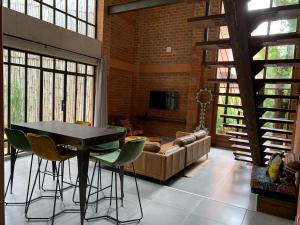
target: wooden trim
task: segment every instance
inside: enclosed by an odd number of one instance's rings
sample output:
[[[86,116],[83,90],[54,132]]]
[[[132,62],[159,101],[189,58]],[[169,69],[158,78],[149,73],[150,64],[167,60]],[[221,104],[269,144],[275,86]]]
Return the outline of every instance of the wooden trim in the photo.
[[[190,73],[192,69],[191,64],[140,64],[140,73],[149,73],[147,74],[154,73]],[[115,58],[110,58],[110,67],[113,68],[130,72],[135,72],[136,68],[135,64],[131,63]]]
[[[1,104],[0,111],[0,129],[2,132],[4,128],[3,113],[3,46],[2,42],[3,37],[2,22],[2,1],[0,1],[0,8],[1,6],[0,13],[0,34],[1,32],[0,39],[0,106]],[[1,136],[0,134],[0,150],[1,148],[0,155],[0,193],[4,193],[4,150],[3,152],[4,146],[4,141],[3,132]],[[5,215],[4,198],[4,194],[0,194],[0,203],[1,201],[0,208],[0,224],[5,225]]]
[[[143,73],[190,73],[192,69],[191,64],[141,64],[140,68],[140,72]]]
[[[135,65],[131,63],[121,60],[114,58],[110,58],[110,67],[113,68],[126,71],[131,72],[135,72]]]

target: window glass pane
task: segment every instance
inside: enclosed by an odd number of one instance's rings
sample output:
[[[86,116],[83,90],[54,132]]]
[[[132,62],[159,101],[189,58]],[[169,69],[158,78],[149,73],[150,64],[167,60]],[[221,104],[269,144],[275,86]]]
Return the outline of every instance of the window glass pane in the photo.
[[[268,47],[268,59],[292,59],[294,58],[295,46],[293,45],[284,45],[280,46],[272,46]]]
[[[28,60],[27,62],[29,66],[41,67],[40,66],[40,56],[31,54],[28,54]]]
[[[77,0],[66,0],[68,1],[67,8],[68,6],[67,10],[68,14],[75,16],[76,16]]]
[[[62,100],[63,101],[64,99],[64,75],[62,74],[55,74],[55,120],[58,121],[63,121]]]
[[[88,32],[87,36],[93,38],[95,38],[95,27],[90,25],[88,25]]]
[[[86,74],[86,66],[82,64],[77,64],[77,73],[82,74]]]
[[[52,69],[54,68],[54,62],[53,58],[45,57],[43,55],[42,60],[42,62],[43,68],[47,68]]]
[[[272,21],[271,23],[270,30],[270,34],[276,34],[283,33],[296,32],[297,28],[297,21],[296,19],[293,19],[289,20],[284,20]]]
[[[25,53],[17,51],[13,51],[12,49],[11,54],[11,63],[20,64],[24,65],[25,63]]]
[[[8,62],[8,51],[9,50],[5,49],[3,51],[4,62]]]
[[[53,6],[53,0],[42,0],[43,2],[51,6]]]
[[[76,86],[76,77],[74,76],[68,75],[67,78],[67,88],[66,105],[66,122],[73,123],[75,122],[75,103],[76,89],[75,84]]]
[[[84,120],[83,114],[84,110],[84,77],[79,77],[78,75],[77,80],[77,90],[76,107],[76,120]]]
[[[3,2],[3,6],[6,7],[8,7],[8,0],[4,0]]]
[[[265,47],[261,49],[253,58],[255,60],[265,60],[266,54],[266,48]]]
[[[42,10],[42,17],[44,21],[51,23],[53,23],[53,18],[54,20],[53,13],[53,9],[49,7],[43,5]]]
[[[92,24],[96,24],[95,20],[95,16],[96,2],[95,0],[88,0],[88,22]]]
[[[11,103],[10,111],[11,109],[10,115],[11,121],[12,123],[19,122],[24,122],[25,120],[25,71],[25,67],[11,66],[11,76],[10,93],[11,91],[10,100],[10,105]]]
[[[40,70],[38,69],[34,69],[28,68],[27,91],[28,89],[27,96],[27,120],[28,122],[32,122],[39,121],[40,101]]]
[[[43,72],[43,121],[50,121],[54,120],[52,119],[53,111],[52,113],[53,105],[53,74],[48,72]]]
[[[4,127],[8,127],[8,66],[6,65],[5,64],[3,69],[4,73],[4,77],[3,82],[4,82],[3,89],[3,95],[4,99],[3,103],[4,109]]]
[[[83,34],[81,35],[86,35],[86,23],[82,22],[83,21],[78,21],[78,33]]]
[[[273,78],[290,79],[293,77],[293,68],[291,67],[267,67],[266,72],[266,78],[270,79]]]
[[[229,34],[228,27],[226,26],[221,26],[220,29],[219,39],[225,39],[229,38]]]
[[[27,14],[36,18],[40,18],[40,3],[36,2],[38,1],[32,0],[27,0]]]
[[[299,3],[298,0],[273,0],[273,7],[280,6],[288,5],[297,4]]]
[[[261,23],[251,34],[251,36],[255,36],[266,35],[268,34],[268,22],[263,22],[265,23]]]
[[[66,16],[65,14],[58,11],[56,11],[56,16],[55,14],[56,18],[56,25],[60,26],[61,27],[66,28],[66,23],[65,19],[66,21]]]
[[[233,54],[231,49],[219,49],[218,52],[218,61],[233,61]]]
[[[67,62],[67,71],[72,72],[76,72],[76,63],[71,62]]]
[[[65,71],[65,61],[64,60],[56,59],[55,66],[56,69],[59,70]]]
[[[78,3],[78,17],[83,20],[86,21],[87,19],[86,9],[87,5],[86,4],[87,0],[79,0]]]
[[[94,96],[94,78],[92,77],[87,77],[86,86],[87,93],[86,94],[86,117],[85,121],[91,122],[92,124],[93,120],[93,116]]]
[[[66,11],[66,1],[68,0],[56,0],[56,8],[62,10],[62,11]]]
[[[68,27],[66,28],[72,31],[76,32],[76,19],[72,17],[68,16],[67,21],[67,25]]]
[[[25,0],[10,0],[10,8],[13,10],[23,13],[25,13]]]
[[[248,5],[248,9],[251,10],[261,9],[265,8],[269,8],[270,6],[270,0],[253,0],[249,1]]]
[[[87,66],[87,74],[90,75],[94,75],[94,67],[92,66]]]

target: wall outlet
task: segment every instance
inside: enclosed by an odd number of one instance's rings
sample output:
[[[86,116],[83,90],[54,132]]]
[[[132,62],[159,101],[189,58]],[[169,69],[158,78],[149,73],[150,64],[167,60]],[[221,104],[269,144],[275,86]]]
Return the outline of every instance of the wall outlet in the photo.
[[[167,47],[166,50],[167,53],[172,53],[172,47]]]

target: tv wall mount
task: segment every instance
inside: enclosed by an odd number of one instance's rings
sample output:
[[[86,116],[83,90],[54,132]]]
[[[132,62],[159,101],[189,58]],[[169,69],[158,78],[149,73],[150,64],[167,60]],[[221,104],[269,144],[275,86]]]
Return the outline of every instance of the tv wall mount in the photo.
[[[208,128],[205,127],[205,121],[207,108],[213,101],[213,95],[211,90],[207,88],[200,88],[196,95],[196,100],[198,104],[199,102],[200,107],[199,124],[196,128],[195,131],[203,130],[208,131]]]

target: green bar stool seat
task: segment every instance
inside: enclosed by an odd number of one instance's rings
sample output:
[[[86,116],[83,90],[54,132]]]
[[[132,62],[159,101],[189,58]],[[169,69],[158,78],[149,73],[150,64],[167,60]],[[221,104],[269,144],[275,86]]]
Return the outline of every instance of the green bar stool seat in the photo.
[[[115,221],[117,225],[119,224],[128,223],[139,222],[143,218],[143,214],[140,196],[138,186],[134,165],[134,161],[141,155],[145,144],[145,138],[139,138],[129,141],[123,145],[121,149],[105,154],[98,155],[93,157],[94,160],[104,163],[112,168],[112,173],[110,191],[110,208],[112,203],[112,199],[115,199],[116,209],[116,218],[109,215],[86,218],[88,221],[97,219],[106,218]],[[134,219],[123,221],[119,219],[119,212],[118,201],[121,200],[123,203],[123,193],[121,194],[121,198],[118,197],[118,191],[117,174],[120,173],[120,168],[128,164],[132,165],[135,181],[136,188],[140,211],[140,217]],[[112,196],[113,179],[115,184],[115,195],[113,198]],[[88,206],[90,195],[91,197],[91,188],[90,186],[87,201],[87,206]],[[92,176],[91,182],[93,182],[95,171],[96,163],[94,169]],[[122,182],[121,185],[121,193],[122,191]],[[98,198],[96,203],[98,206]]]

